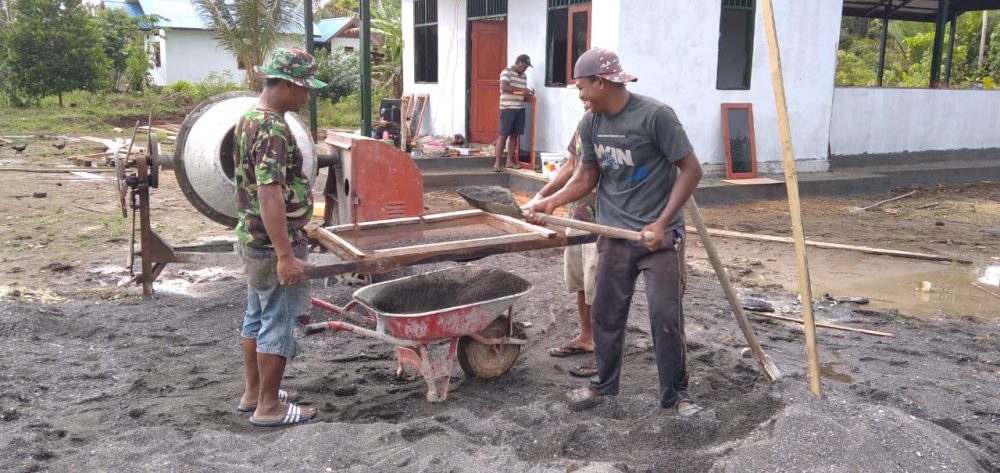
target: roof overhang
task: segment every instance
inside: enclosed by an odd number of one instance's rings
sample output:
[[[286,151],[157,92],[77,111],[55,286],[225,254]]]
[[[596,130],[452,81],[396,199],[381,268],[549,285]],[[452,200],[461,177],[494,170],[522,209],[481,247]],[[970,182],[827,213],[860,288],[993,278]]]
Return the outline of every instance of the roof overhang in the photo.
[[[843,17],[888,18],[894,20],[929,22],[938,21],[940,5],[944,0],[843,0]],[[1000,0],[948,0],[949,5],[947,18],[951,19],[963,13],[971,11],[994,10],[1000,9]]]

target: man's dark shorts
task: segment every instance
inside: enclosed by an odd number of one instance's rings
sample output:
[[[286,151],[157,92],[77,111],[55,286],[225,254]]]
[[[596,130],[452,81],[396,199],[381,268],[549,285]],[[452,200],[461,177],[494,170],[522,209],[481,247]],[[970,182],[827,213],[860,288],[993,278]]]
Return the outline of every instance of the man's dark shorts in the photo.
[[[502,136],[521,135],[524,131],[525,121],[525,111],[524,107],[519,109],[500,109],[500,127],[499,134]]]

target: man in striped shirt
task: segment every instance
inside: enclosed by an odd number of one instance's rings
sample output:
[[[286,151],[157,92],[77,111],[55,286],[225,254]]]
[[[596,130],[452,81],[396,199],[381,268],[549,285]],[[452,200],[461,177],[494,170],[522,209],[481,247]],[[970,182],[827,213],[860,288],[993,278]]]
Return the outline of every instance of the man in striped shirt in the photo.
[[[533,89],[527,87],[527,82],[525,72],[528,67],[532,67],[529,56],[525,54],[520,54],[513,65],[503,70],[500,76],[500,112],[499,137],[496,144],[496,157],[494,170],[498,172],[502,171],[505,144],[508,151],[506,167],[513,168],[518,166],[517,148],[516,143],[517,137],[523,133],[525,118],[525,100],[529,100],[533,94]]]

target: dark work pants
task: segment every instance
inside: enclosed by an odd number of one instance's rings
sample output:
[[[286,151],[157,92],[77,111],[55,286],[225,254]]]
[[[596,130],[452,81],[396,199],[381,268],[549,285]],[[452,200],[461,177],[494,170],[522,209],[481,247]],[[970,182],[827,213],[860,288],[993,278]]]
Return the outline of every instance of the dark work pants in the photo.
[[[645,283],[652,338],[658,370],[660,405],[668,409],[681,400],[689,400],[685,339],[682,306],[684,263],[684,229],[670,229],[664,237],[665,248],[650,253],[640,242],[602,237],[597,242],[599,256],[596,274],[596,290],[591,312],[598,373],[597,379],[591,381],[591,389],[602,395],[618,395],[627,321],[637,276],[642,273]]]

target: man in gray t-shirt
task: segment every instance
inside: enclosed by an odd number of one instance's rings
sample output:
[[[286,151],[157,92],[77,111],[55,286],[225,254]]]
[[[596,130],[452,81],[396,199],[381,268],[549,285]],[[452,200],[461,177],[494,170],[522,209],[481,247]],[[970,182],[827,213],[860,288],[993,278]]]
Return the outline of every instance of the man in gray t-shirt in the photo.
[[[582,141],[583,154],[571,180],[561,191],[530,206],[530,211],[551,214],[555,208],[581,198],[597,186],[597,220],[599,224],[652,233],[654,237],[641,243],[602,236],[597,240],[598,258],[595,294],[591,314],[598,374],[589,386],[568,393],[572,403],[618,394],[627,319],[636,279],[641,272],[644,278],[658,372],[661,408],[673,408],[681,415],[693,415],[701,409],[689,395],[682,307],[685,238],[682,209],[702,176],[701,167],[683,128],[671,108],[653,99],[628,92],[624,85],[637,79],[623,70],[616,53],[595,47],[580,56],[574,70],[574,77],[581,99],[591,102],[591,111],[585,115],[578,130]]]

